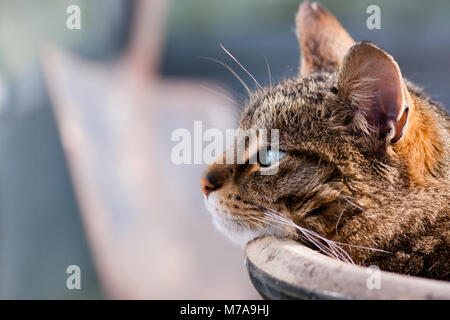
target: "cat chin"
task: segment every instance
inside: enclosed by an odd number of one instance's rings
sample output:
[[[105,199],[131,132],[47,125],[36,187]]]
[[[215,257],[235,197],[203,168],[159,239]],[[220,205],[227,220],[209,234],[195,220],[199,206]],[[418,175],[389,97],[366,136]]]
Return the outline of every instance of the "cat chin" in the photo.
[[[218,199],[212,193],[207,200],[205,196],[205,204],[213,219],[213,223],[217,230],[218,230],[227,237],[234,243],[239,246],[243,248],[245,247],[247,243],[256,238],[264,235],[263,231],[255,229],[251,229],[245,228],[234,221],[230,218],[227,218],[226,215],[231,216],[231,213],[226,210],[218,205]]]
[[[263,235],[262,231],[244,229],[243,227],[228,219],[219,217],[215,214],[213,217],[213,223],[218,230],[223,234],[228,237],[231,241],[242,248],[244,248],[248,242],[254,239]]]

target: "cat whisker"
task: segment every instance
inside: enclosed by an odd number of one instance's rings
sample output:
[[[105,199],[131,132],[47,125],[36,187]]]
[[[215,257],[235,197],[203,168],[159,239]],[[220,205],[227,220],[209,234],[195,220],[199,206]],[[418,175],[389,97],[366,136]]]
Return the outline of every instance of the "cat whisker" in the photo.
[[[358,209],[359,210],[363,211],[363,208],[362,208],[354,203],[353,201],[349,200],[352,197],[348,196],[343,196],[342,198],[348,203],[352,206]],[[338,217],[335,228],[336,234],[337,236],[338,234],[338,227],[342,216],[345,211],[345,208],[343,208]]]
[[[342,198],[348,202],[349,204],[362,211],[364,211],[364,209],[356,204],[350,200],[348,200],[352,197],[348,196],[343,196]]]
[[[271,71],[267,57],[264,57],[265,59],[266,64],[268,73],[269,81],[269,87],[271,91],[272,89],[272,80]]]
[[[307,233],[303,232],[303,230],[300,230],[304,236],[302,238],[308,242],[312,243],[315,246],[321,251],[328,255],[332,255],[336,257],[337,258],[335,254],[322,244],[312,237]],[[263,212],[267,217],[269,219],[275,222],[286,226],[291,226],[292,228],[292,222],[280,216],[273,214],[269,211],[267,212]],[[298,234],[295,235],[298,237]]]
[[[214,94],[224,98],[228,100],[232,104],[225,106],[221,104],[215,106],[215,108],[222,110],[226,112],[230,112],[230,116],[232,117],[235,122],[239,119],[242,112],[242,109],[240,105],[233,99],[225,94],[206,86],[200,85],[200,87]],[[215,127],[220,128],[223,124],[223,120],[221,117],[220,121],[212,121],[215,123],[210,123]],[[231,108],[228,107],[231,105]]]
[[[264,223],[269,225],[270,226],[274,228],[278,228],[284,230],[282,231],[289,233],[287,234],[296,237],[294,238],[299,238],[304,241],[307,242],[309,241],[306,237],[301,234],[300,235],[290,230],[286,230],[286,229],[280,227],[279,223],[275,224],[273,222],[269,221],[264,221]]]
[[[298,234],[290,230],[287,230],[281,227],[280,228],[280,224],[284,225],[278,221],[274,221],[259,219],[254,217],[254,219],[256,219],[265,223],[263,224],[276,229],[280,229],[284,232],[287,232],[288,235],[300,239],[306,243],[309,242],[315,242],[314,239],[309,239],[301,234]],[[320,242],[315,244],[315,245],[319,247],[319,249],[328,255],[329,254],[326,249],[327,248],[320,248],[321,246]],[[268,228],[262,227],[263,230],[267,232],[273,237],[275,237],[272,232]]]
[[[312,235],[305,231],[310,231],[303,228],[297,226],[291,221],[276,215],[270,214],[266,212],[269,216],[269,218],[274,220],[275,222],[283,224],[287,226],[292,226],[300,231],[303,237],[296,234],[296,237],[301,239],[312,244],[316,247],[322,252],[327,255],[335,257],[336,259],[351,262],[343,256],[344,255],[336,251],[336,249],[326,241],[321,240],[328,244],[328,247],[319,241],[318,241],[313,237],[316,235]],[[339,248],[340,250],[344,251],[343,249]]]
[[[390,252],[380,249],[372,248],[368,247],[351,244],[344,243],[331,240],[325,238],[315,232],[312,231],[308,229],[303,228],[294,223],[294,222],[283,217],[282,219],[286,221],[292,226],[299,230],[302,230],[306,232],[311,233],[315,236],[324,241],[328,243],[332,243],[333,245],[342,246],[347,246],[362,249],[374,251],[384,253],[388,253]],[[273,213],[280,218],[279,213],[275,212]]]
[[[237,219],[234,220],[247,232],[248,232],[250,228],[248,224],[247,226],[247,223],[240,218],[238,216]]]
[[[286,219],[287,218],[282,217],[275,212],[275,214],[271,214],[270,217],[275,218],[276,221],[282,222],[293,227],[298,230],[304,235],[308,238],[309,242],[316,246],[318,249],[328,255],[331,255],[338,259],[355,264],[351,258],[345,250],[340,247],[338,243],[327,239],[310,230],[301,227],[296,224],[290,220]],[[314,238],[318,239],[325,243],[327,246],[324,245],[315,239]]]
[[[345,210],[346,209],[342,209],[341,212],[338,217],[335,228],[336,234],[337,236],[338,234],[338,226],[342,216]]]
[[[249,88],[245,83],[233,69],[225,63],[219,60],[209,57],[204,57],[200,56],[199,58],[212,61],[217,63],[221,65],[231,72],[241,83],[249,94],[251,94],[251,90]]]
[[[258,221],[252,221],[252,222],[265,232],[269,234],[270,236],[274,238],[275,237],[273,233],[271,232],[269,228],[266,227],[266,223],[267,224],[264,220],[256,218],[257,217],[253,217],[250,219],[254,219]],[[271,226],[270,224],[269,222],[269,226]]]
[[[219,44],[219,45],[224,52],[228,55],[244,70],[252,79],[258,87],[262,90],[263,90],[263,88],[260,84],[250,72],[234,57],[222,44]]]
[[[234,104],[232,105],[237,105],[237,103],[234,99],[230,97],[225,94],[222,93],[207,86],[201,85],[199,86],[204,89],[206,89],[205,90],[217,95],[224,98],[230,102]]]
[[[275,229],[281,229],[282,231],[286,231],[278,225],[276,225],[272,223],[269,221],[255,217],[251,217],[251,219],[254,219],[260,222],[263,225],[258,224],[263,230],[268,232],[272,236],[274,236],[272,232],[271,232],[269,228],[265,227],[267,225]]]

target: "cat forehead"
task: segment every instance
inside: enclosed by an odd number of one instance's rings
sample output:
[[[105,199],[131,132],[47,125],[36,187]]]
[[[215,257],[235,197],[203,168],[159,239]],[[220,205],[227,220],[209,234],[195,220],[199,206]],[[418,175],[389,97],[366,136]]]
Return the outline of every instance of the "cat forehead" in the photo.
[[[315,120],[317,113],[317,108],[322,105],[323,100],[325,96],[330,90],[334,83],[335,75],[328,73],[319,73],[302,78],[285,80],[272,88],[267,88],[263,91],[253,93],[247,106],[243,111],[241,115],[239,126],[242,129],[259,128],[276,129],[276,126],[285,126],[297,119],[304,119],[300,122],[310,122]]]

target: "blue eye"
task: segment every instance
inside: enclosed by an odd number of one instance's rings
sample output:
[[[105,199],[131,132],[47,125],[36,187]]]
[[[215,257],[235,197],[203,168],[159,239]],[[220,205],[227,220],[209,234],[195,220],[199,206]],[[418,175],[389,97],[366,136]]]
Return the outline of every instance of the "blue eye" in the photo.
[[[286,153],[285,153],[281,151],[277,151],[270,149],[265,152],[261,152],[261,150],[258,154],[258,161],[261,167],[269,167],[277,163],[278,161],[286,156]]]

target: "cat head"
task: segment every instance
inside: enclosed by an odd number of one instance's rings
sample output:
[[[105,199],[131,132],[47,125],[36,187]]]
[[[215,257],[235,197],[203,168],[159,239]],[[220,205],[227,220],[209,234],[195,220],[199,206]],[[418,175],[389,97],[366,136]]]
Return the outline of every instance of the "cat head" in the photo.
[[[206,169],[201,179],[201,186],[205,196],[207,206],[213,216],[216,226],[234,240],[244,245],[247,241],[262,235],[288,236],[299,233],[301,227],[326,235],[334,231],[338,217],[345,211],[347,218],[363,210],[370,193],[388,189],[393,190],[406,182],[412,174],[409,170],[428,170],[422,159],[416,159],[412,145],[420,143],[420,138],[414,128],[417,124],[417,102],[408,90],[399,67],[394,58],[374,44],[367,42],[355,43],[335,18],[324,8],[317,4],[305,2],[300,7],[297,17],[297,35],[302,53],[299,76],[282,82],[275,86],[253,93],[240,118],[239,128],[243,130],[279,129],[279,148],[270,153],[270,159],[260,159],[255,163],[247,162],[260,146],[248,147],[243,164],[223,164],[223,160],[236,151],[232,147]],[[277,169],[275,174],[266,174],[273,166]],[[363,182],[363,190],[354,190],[360,187]]]

